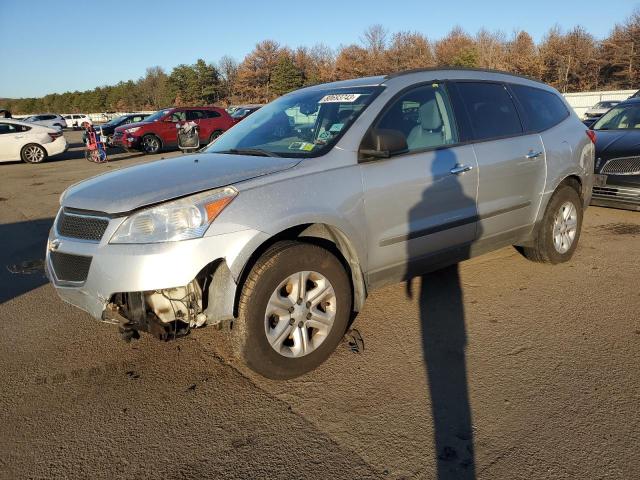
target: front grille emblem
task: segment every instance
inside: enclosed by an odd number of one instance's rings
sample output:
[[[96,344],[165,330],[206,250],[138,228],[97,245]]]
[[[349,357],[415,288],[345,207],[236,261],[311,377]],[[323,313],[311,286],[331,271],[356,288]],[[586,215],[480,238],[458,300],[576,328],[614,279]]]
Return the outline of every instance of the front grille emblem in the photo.
[[[54,252],[58,250],[60,246],[61,243],[59,239],[53,239],[53,240],[49,242],[49,251]]]

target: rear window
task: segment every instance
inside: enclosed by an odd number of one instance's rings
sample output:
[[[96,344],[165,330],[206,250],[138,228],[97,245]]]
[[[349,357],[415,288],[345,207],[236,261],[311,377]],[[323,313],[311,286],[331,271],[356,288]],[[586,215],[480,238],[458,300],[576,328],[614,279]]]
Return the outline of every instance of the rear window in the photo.
[[[527,126],[527,130],[538,132],[548,129],[560,123],[569,116],[569,112],[564,103],[556,94],[543,90],[537,88],[512,84],[511,88],[525,111]]]
[[[504,85],[498,83],[478,82],[456,82],[457,90],[469,116],[474,140],[484,140],[521,134],[523,130],[515,105]]]

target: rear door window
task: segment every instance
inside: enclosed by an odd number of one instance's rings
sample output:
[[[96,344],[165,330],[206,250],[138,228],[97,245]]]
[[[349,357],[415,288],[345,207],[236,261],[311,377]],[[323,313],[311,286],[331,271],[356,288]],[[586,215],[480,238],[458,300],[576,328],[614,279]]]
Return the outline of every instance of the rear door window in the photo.
[[[214,110],[206,110],[205,112],[204,110],[205,118],[217,118],[221,116],[220,113]]]
[[[470,121],[471,133],[474,140],[478,141],[518,135],[523,133],[522,125],[514,103],[509,93],[504,85],[500,83],[480,82],[456,82],[456,86],[462,105],[458,105],[458,109],[465,108]]]
[[[523,108],[526,125],[528,131],[539,132],[550,128],[560,123],[569,116],[569,112],[563,101],[556,94],[537,88],[514,84],[513,83],[510,87]]]

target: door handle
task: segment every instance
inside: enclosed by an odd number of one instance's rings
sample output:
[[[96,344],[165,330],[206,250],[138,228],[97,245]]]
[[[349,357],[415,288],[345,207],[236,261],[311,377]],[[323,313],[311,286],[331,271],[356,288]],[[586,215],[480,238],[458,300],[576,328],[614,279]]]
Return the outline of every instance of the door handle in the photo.
[[[450,170],[451,175],[452,174],[457,175],[464,173],[473,169],[473,166],[467,165],[459,165],[459,164]]]
[[[526,159],[534,159],[542,155],[543,153],[542,151],[538,151],[536,152],[532,150],[530,150],[525,156]]]

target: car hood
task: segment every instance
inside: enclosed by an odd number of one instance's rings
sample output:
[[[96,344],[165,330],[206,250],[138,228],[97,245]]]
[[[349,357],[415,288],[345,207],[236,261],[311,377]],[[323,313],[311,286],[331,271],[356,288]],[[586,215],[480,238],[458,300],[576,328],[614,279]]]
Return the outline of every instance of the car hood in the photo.
[[[635,130],[596,130],[596,157],[605,160],[612,158],[636,155],[640,155],[640,129]]]
[[[124,213],[146,206],[216,188],[231,185],[242,181],[292,168],[299,163],[299,159],[203,153],[198,153],[134,166],[103,174],[78,183],[68,188],[63,195],[61,204],[65,207],[115,214]]]
[[[141,122],[130,123],[116,127],[115,130],[119,131],[123,131],[123,130],[136,127],[141,127],[155,122],[152,122],[143,121]]]

